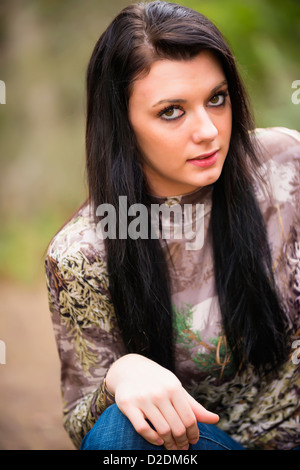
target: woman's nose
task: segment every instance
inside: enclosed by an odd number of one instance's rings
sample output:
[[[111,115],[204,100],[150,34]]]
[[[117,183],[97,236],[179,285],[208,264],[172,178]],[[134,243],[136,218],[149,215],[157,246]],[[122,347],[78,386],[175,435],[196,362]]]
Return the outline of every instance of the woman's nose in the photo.
[[[193,125],[192,135],[192,139],[194,143],[199,143],[203,141],[212,141],[216,138],[218,134],[218,130],[216,126],[212,120],[210,115],[206,110],[202,108],[197,114],[195,117],[195,121]]]

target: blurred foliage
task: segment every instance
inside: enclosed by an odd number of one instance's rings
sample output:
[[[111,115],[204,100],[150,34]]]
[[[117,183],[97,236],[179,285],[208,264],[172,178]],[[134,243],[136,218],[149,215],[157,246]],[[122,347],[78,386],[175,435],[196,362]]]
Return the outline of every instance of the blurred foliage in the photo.
[[[300,2],[296,0],[225,0],[190,0],[182,3],[199,11],[210,18],[221,31],[232,49],[239,65],[239,69],[246,85],[252,101],[257,125],[261,127],[276,126],[283,126],[297,128],[299,124],[299,115],[300,109],[291,103],[291,85],[293,81],[300,78],[299,59],[300,29]]]
[[[86,196],[84,143],[85,121],[85,78],[86,68],[95,42],[113,17],[126,5],[133,2],[122,0],[64,0],[2,0],[0,4],[0,79],[6,82],[6,104],[0,106],[0,276],[28,283],[43,279],[43,255],[51,238]],[[196,9],[210,18],[220,29],[232,48],[252,100],[258,126],[283,126],[298,128],[300,106],[291,103],[292,81],[300,78],[298,61],[300,37],[300,1],[294,0],[185,0],[177,2]]]

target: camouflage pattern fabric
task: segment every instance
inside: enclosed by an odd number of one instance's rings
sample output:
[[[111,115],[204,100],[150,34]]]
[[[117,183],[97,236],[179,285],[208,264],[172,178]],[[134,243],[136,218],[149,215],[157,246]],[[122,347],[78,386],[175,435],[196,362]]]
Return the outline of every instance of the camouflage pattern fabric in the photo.
[[[205,187],[187,195],[171,198],[153,198],[154,202],[169,206],[191,204],[194,212],[197,204],[204,204],[201,223],[204,231],[204,244],[199,250],[186,250],[185,239],[172,238],[167,241],[166,254],[168,260],[172,284],[172,298],[174,309],[174,333],[176,337],[176,373],[185,388],[203,405],[220,416],[219,426],[248,449],[291,449],[300,445],[299,400],[300,396],[299,355],[295,346],[300,347],[300,246],[299,242],[300,208],[300,133],[283,128],[256,129],[264,160],[262,169],[269,183],[268,193],[257,183],[257,197],[266,222],[273,261],[274,273],[290,322],[291,340],[291,355],[277,375],[271,375],[262,380],[251,367],[241,373],[234,368],[226,339],[222,331],[218,301],[215,291],[211,242],[208,231],[210,216],[212,187]],[[104,378],[110,365],[126,352],[118,327],[110,297],[104,245],[92,217],[90,206],[86,202],[55,236],[49,246],[45,263],[50,310],[60,359],[64,425],[76,447],[80,447],[81,440],[102,413],[113,401],[106,391]]]

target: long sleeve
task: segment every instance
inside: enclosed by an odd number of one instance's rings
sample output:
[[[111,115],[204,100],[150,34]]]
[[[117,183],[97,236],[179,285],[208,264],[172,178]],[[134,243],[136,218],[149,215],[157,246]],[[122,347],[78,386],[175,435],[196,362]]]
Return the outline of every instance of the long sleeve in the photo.
[[[64,426],[74,444],[78,449],[84,436],[92,427],[99,416],[112,402],[105,390],[104,383],[104,377],[109,367],[118,357],[124,353],[115,320],[113,308],[109,298],[107,276],[104,261],[94,255],[86,243],[74,244],[63,255],[57,248],[58,243],[56,239],[48,251],[45,262],[46,278],[48,291],[49,305],[61,366],[61,388],[63,403]]]

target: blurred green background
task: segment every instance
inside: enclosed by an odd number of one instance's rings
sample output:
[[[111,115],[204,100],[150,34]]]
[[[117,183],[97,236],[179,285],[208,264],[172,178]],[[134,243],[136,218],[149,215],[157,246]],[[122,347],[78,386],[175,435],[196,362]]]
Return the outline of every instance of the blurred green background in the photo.
[[[40,280],[43,275],[43,254],[51,237],[86,196],[84,136],[85,116],[85,71],[94,45],[100,34],[118,11],[130,2],[126,0],[64,0],[2,0],[0,7],[0,79],[6,83],[6,104],[0,107],[0,277],[28,284]],[[283,126],[298,128],[300,107],[291,102],[291,83],[300,77],[299,63],[300,23],[300,2],[296,0],[188,0],[178,2],[200,11],[209,17],[221,30],[232,48],[251,96],[258,126]]]
[[[62,427],[59,362],[49,313],[43,265],[45,252],[50,239],[87,196],[85,173],[85,72],[95,42],[113,17],[130,2],[126,0],[0,0],[0,79],[6,83],[6,104],[0,104],[0,337],[6,346],[6,363],[0,365],[0,449],[73,449],[72,443]],[[299,129],[300,106],[292,103],[292,82],[300,78],[299,61],[300,27],[300,0],[187,0],[178,2],[203,12],[220,28],[233,50],[252,99],[258,126],[284,126]]]

